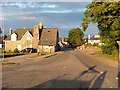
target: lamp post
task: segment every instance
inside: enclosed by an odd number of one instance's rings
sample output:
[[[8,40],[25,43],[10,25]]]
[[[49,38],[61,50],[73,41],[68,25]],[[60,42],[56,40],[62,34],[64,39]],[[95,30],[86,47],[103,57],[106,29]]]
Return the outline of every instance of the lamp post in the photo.
[[[120,90],[120,41],[117,41],[117,42],[119,46],[119,50],[118,63],[118,87]]]
[[[118,59],[120,63],[120,41],[117,41],[117,42],[119,46],[119,54]]]

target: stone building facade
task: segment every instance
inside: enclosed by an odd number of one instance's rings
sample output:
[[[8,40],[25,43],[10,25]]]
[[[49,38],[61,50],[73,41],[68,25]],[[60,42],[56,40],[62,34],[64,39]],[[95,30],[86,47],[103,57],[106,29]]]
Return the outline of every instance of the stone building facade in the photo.
[[[13,33],[11,29],[10,30],[10,35],[6,38],[4,42],[5,42],[5,51],[10,51],[8,50],[12,51],[16,49],[16,48],[21,51],[22,50],[28,48],[33,48],[37,50],[37,52],[44,52],[49,53],[54,52],[58,50],[58,29],[56,28],[44,28],[42,23],[40,21],[39,25],[34,25],[34,29],[29,29],[25,28],[21,29],[16,29]]]

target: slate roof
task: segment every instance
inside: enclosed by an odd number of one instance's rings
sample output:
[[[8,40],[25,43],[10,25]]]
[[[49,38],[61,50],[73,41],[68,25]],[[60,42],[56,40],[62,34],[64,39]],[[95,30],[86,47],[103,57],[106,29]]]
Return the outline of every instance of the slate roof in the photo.
[[[100,38],[97,38],[91,37],[90,40],[100,40]]]
[[[58,32],[58,28],[43,28],[43,30],[42,30],[40,39],[38,45],[56,45],[57,37]],[[33,36],[33,33],[34,29],[17,29],[12,33],[16,33],[18,37],[17,36],[17,40],[20,40],[27,31],[29,31]],[[11,35],[10,35],[4,40],[11,40]]]
[[[17,40],[20,40],[27,31],[28,31],[32,34],[34,29],[16,29],[13,33],[17,34]],[[11,35],[10,35],[4,40],[11,40]]]
[[[95,38],[94,36],[89,39],[91,40],[100,40],[100,38]],[[109,36],[103,36],[103,38],[109,38]]]
[[[44,28],[42,31],[39,43],[37,44],[42,45],[56,45],[57,38],[58,30],[57,28]]]

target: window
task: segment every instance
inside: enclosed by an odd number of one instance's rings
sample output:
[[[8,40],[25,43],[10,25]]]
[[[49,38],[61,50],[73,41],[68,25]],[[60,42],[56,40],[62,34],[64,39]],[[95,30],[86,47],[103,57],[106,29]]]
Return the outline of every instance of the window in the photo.
[[[27,37],[27,40],[30,40],[30,37]]]

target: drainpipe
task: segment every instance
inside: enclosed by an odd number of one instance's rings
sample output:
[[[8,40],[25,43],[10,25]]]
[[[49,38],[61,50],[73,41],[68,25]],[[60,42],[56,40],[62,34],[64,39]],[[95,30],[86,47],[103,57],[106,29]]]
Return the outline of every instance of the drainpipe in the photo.
[[[118,64],[118,87],[120,90],[120,41],[117,41],[117,42],[119,46],[119,51]]]

